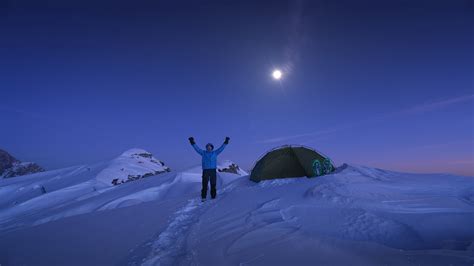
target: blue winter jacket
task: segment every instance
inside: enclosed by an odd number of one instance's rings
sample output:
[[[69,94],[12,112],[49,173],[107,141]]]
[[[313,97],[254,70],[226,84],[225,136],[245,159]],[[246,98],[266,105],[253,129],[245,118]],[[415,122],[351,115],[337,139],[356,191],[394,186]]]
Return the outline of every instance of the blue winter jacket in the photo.
[[[209,151],[200,149],[196,144],[192,144],[193,147],[196,151],[198,153],[202,156],[202,169],[216,169],[217,167],[217,155],[221,153],[224,149],[226,145],[227,144],[222,144],[217,150]]]

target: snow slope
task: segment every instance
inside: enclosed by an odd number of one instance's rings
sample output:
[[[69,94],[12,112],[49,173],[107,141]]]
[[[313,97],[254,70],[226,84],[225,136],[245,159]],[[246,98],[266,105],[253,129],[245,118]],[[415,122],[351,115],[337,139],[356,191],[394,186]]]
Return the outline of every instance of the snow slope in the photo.
[[[283,179],[253,183],[246,175],[218,172],[218,199],[203,203],[199,201],[201,174],[199,166],[177,173],[166,173],[111,187],[87,176],[87,172],[100,173],[104,166],[97,165],[88,170],[80,168],[66,169],[47,174],[51,185],[67,188],[66,192],[56,195],[53,205],[38,199],[50,193],[26,200],[17,183],[7,184],[1,183],[2,205],[0,212],[0,263],[7,265],[72,265],[266,265],[472,265],[474,258],[474,178],[437,174],[412,174],[392,172],[360,166],[342,166],[333,174],[311,179],[305,178]],[[35,176],[26,176],[20,185],[38,193],[33,187],[40,185]],[[78,181],[68,181],[68,186],[57,184],[51,180],[57,176],[56,182],[63,183],[72,172]],[[103,186],[90,190],[92,180]],[[24,203],[28,203],[17,211],[12,211]],[[12,201],[24,202],[11,206]],[[223,167],[233,164],[224,161]],[[77,195],[71,198],[67,192]]]
[[[154,182],[159,184],[169,182],[170,176],[162,173],[168,172],[169,168],[146,151],[139,149],[131,149],[112,161],[99,163],[94,165],[73,167],[18,177],[14,179],[3,179],[0,183],[0,231],[4,231],[27,225],[35,225],[66,217],[104,209],[109,202],[143,189],[140,185],[121,188],[124,184],[114,187],[111,182],[115,178],[125,182],[129,176],[140,177],[145,177],[153,175]],[[135,204],[132,202],[123,202],[114,207]]]
[[[474,178],[443,175],[418,175],[397,173],[363,167],[346,166],[337,173],[313,179],[282,179],[255,184],[243,178],[226,187],[220,200],[203,206],[193,201],[178,211],[168,228],[147,245],[153,247],[143,261],[132,261],[136,264],[155,265],[193,265],[197,264],[208,265],[348,265],[472,265],[474,259]]]

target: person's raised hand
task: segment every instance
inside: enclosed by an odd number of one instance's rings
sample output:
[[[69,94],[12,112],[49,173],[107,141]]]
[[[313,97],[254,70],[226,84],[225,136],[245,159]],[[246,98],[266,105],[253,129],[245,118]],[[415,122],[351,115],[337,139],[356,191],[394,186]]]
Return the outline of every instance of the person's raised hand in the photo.
[[[189,137],[188,139],[191,145],[194,145],[195,143],[195,141],[193,137]]]
[[[226,137],[224,143],[224,144],[228,144],[230,139],[229,137]]]

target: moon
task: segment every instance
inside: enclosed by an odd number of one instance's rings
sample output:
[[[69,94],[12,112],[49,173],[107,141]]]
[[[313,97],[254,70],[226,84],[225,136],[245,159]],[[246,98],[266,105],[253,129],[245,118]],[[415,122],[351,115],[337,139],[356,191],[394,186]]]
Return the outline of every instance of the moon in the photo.
[[[273,78],[277,80],[281,79],[282,75],[282,72],[280,70],[276,69],[272,72],[272,74]]]

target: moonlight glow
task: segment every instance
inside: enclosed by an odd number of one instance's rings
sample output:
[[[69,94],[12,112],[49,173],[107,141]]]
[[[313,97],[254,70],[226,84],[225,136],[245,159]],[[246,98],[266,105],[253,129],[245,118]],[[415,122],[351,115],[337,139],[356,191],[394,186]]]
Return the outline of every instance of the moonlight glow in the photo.
[[[277,80],[281,79],[282,75],[282,72],[280,70],[276,69],[277,70],[274,70],[272,74],[273,78]]]

